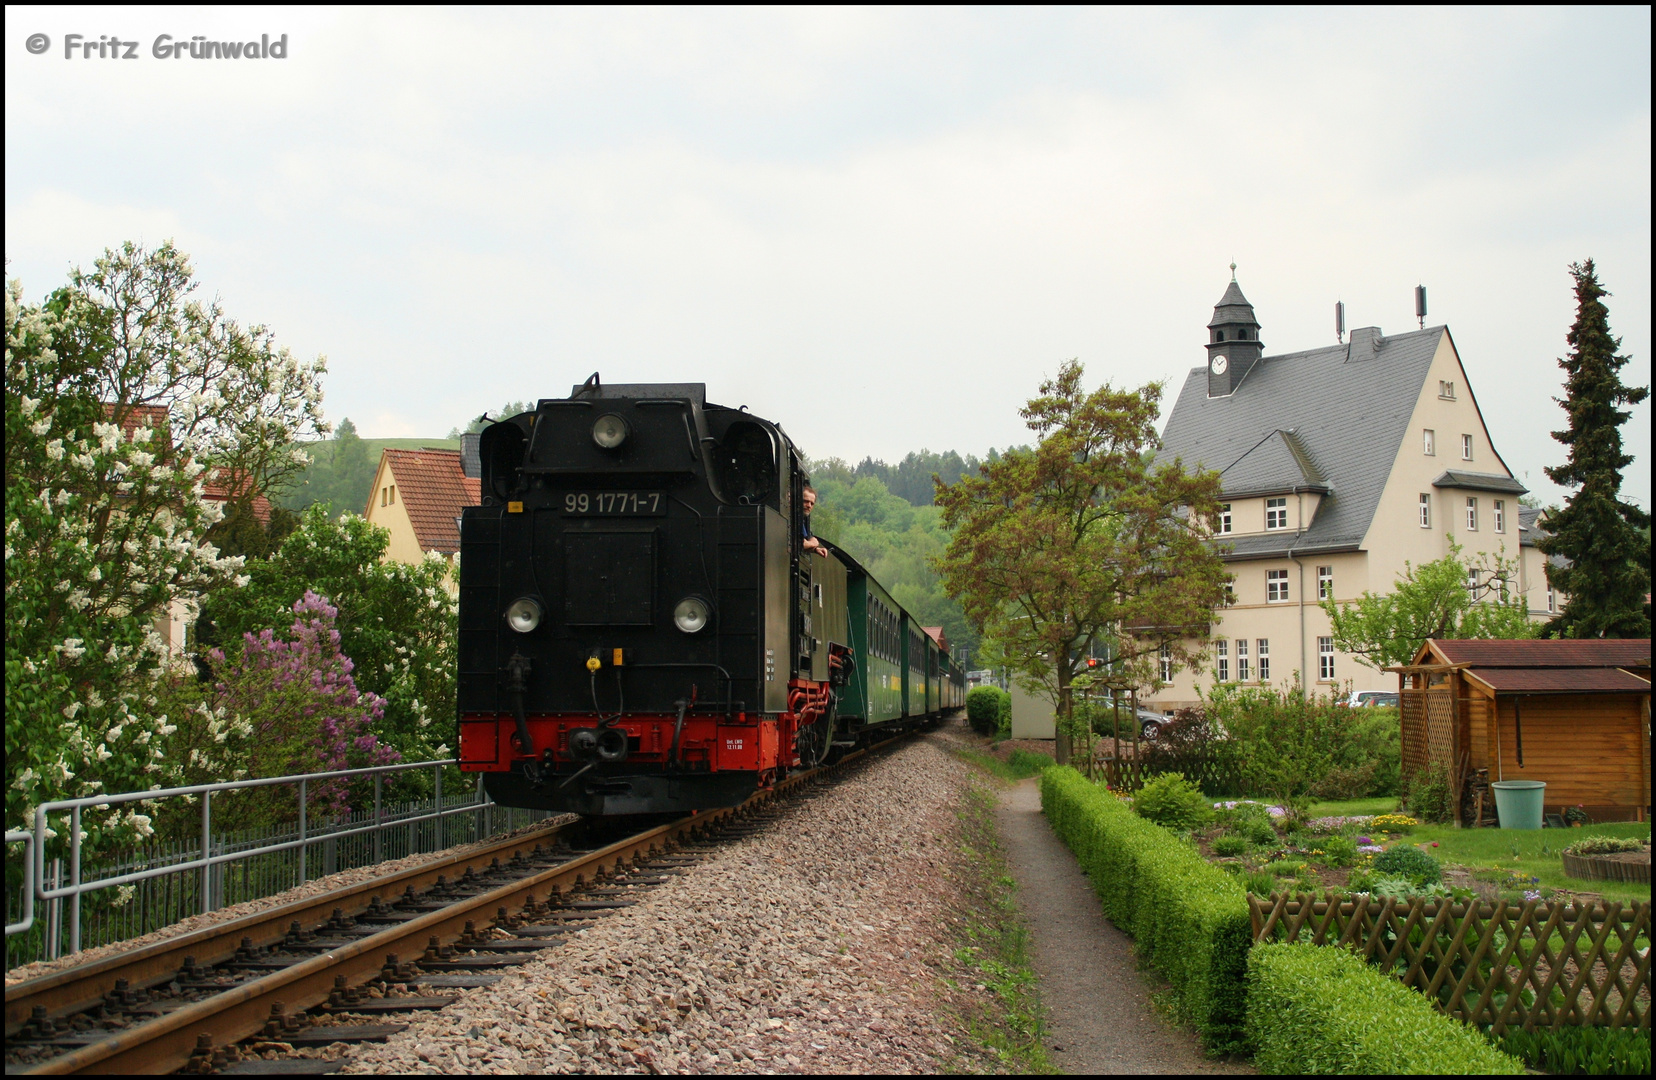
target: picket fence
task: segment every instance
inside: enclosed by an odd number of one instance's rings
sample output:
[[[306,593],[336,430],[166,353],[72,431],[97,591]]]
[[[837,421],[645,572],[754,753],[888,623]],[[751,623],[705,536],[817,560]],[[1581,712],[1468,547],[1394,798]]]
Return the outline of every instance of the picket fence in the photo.
[[[1573,904],[1352,896],[1271,895],[1268,899],[1248,895],[1255,941],[1299,941],[1349,948],[1421,992],[1447,1015],[1503,1033],[1510,1029],[1556,1029],[1571,1025],[1650,1028],[1651,1020],[1651,902]]]

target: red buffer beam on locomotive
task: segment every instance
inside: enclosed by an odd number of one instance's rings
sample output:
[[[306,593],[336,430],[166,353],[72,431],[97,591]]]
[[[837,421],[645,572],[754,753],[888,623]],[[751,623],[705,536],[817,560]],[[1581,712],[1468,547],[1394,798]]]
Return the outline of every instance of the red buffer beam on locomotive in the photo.
[[[459,624],[459,739],[462,768],[480,773],[497,803],[595,815],[675,813],[733,805],[785,775],[890,732],[925,723],[964,705],[964,674],[938,638],[926,633],[853,558],[830,544],[809,545],[799,454],[780,426],[744,411],[707,403],[703,384],[603,385],[596,374],[565,398],[541,400],[534,410],[491,425],[480,435],[481,505],[464,510],[461,525]]]

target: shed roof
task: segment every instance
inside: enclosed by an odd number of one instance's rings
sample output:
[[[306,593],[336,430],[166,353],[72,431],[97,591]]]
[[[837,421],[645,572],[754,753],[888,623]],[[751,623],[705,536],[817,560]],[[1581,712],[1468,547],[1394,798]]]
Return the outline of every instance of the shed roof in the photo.
[[[463,508],[480,503],[480,480],[463,475],[460,451],[435,449],[409,450],[385,449],[383,453],[421,549],[449,554],[458,552],[460,539],[458,520]]]
[[[1431,639],[1424,644],[1415,659],[1415,664],[1430,663],[1434,654],[1448,664],[1470,664],[1480,668],[1607,668],[1648,667],[1651,659],[1651,639],[1594,639],[1572,640],[1535,639],[1521,640],[1462,639]]]
[[[1286,490],[1307,484],[1309,472],[1330,489],[1305,533],[1288,532],[1262,537],[1245,554],[1239,541],[1232,557],[1261,557],[1294,549],[1305,552],[1357,548],[1367,533],[1409,421],[1446,328],[1438,326],[1378,339],[1379,347],[1368,362],[1359,362],[1350,344],[1261,358],[1232,396],[1209,399],[1206,367],[1191,370],[1169,417],[1158,458],[1221,471],[1240,466],[1254,448],[1272,444],[1276,431],[1291,433],[1295,438],[1275,446],[1257,463],[1271,468],[1240,467],[1234,480],[1253,491],[1264,485]],[[1221,484],[1228,494],[1234,479],[1227,474]]]
[[[1498,693],[1649,693],[1650,681],[1633,673],[1614,667],[1555,668],[1474,667],[1463,670],[1464,674]]]

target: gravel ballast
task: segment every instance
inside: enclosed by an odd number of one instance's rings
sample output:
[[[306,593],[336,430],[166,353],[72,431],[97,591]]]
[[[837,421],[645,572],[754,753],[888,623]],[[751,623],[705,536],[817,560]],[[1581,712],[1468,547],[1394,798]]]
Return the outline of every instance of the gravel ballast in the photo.
[[[967,783],[966,768],[931,736],[913,739],[851,765],[835,782],[788,801],[754,836],[721,844],[705,861],[486,988],[469,991],[452,1007],[415,1017],[409,1029],[383,1044],[355,1048],[349,1072],[927,1072],[958,1069],[982,1053],[955,1017],[971,991],[945,990],[957,922],[955,881],[970,871],[959,843],[957,810]]]

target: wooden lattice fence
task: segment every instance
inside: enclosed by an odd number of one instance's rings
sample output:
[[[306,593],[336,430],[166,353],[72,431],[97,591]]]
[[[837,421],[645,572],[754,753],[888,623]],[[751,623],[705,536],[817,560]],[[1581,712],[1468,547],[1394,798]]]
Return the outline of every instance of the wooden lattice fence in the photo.
[[[1168,771],[1178,771],[1205,791],[1216,793],[1236,791],[1236,778],[1217,761],[1210,759],[1196,764],[1182,763],[1182,767],[1172,766],[1147,756],[1143,759],[1105,757],[1098,763],[1104,780],[1113,791],[1137,791],[1149,777]]]
[[[1422,992],[1445,1013],[1467,1022],[1492,1026],[1494,1030],[1556,1028],[1572,1025],[1651,1028],[1651,902],[1578,905],[1425,899],[1404,900],[1330,896],[1320,899],[1273,894],[1268,900],[1249,895],[1255,941],[1297,941],[1348,947]]]

